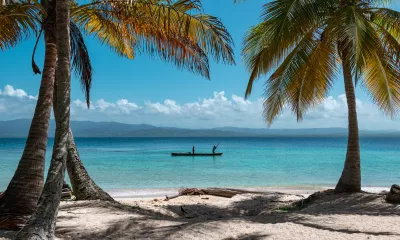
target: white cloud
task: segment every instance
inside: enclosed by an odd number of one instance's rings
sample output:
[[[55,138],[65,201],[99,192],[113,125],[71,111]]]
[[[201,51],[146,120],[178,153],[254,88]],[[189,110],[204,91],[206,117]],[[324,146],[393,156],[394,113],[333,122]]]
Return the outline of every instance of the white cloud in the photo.
[[[0,95],[3,96],[14,97],[23,98],[27,98],[33,100],[38,98],[27,94],[24,90],[20,89],[14,89],[13,86],[8,85],[7,84],[2,92],[0,89]]]
[[[30,118],[33,116],[34,110],[36,103],[36,97],[27,94],[24,90],[20,89],[14,89],[11,85],[6,85],[3,90],[0,90],[0,120],[5,120],[23,118]]]
[[[162,114],[171,115],[180,115],[181,113],[182,107],[178,105],[177,104],[175,101],[168,99],[163,102],[165,103],[158,103],[160,102],[154,103],[147,101],[145,103],[145,108],[148,113],[158,114],[158,113]]]
[[[226,96],[225,92],[214,92],[212,97],[186,103],[179,103],[170,99],[160,102],[146,101],[142,104],[138,104],[127,99],[121,99],[115,102],[108,102],[103,99],[91,102],[91,106],[88,110],[85,102],[78,99],[71,102],[71,119],[76,120],[103,121],[114,121],[128,123],[143,123],[161,126],[168,126],[194,128],[209,128],[223,126],[250,127],[257,128],[267,127],[262,116],[263,109],[262,105],[263,100],[250,101],[236,95]],[[306,114],[302,122],[297,123],[295,116],[288,111],[284,111],[273,124],[271,128],[308,128],[331,127],[347,127],[347,106],[345,94],[337,97],[329,96],[320,104]],[[32,117],[37,97],[30,96],[23,89],[15,89],[8,84],[0,94],[0,120],[5,120]],[[400,129],[400,120],[391,120],[386,117],[371,103],[357,100],[360,129]]]

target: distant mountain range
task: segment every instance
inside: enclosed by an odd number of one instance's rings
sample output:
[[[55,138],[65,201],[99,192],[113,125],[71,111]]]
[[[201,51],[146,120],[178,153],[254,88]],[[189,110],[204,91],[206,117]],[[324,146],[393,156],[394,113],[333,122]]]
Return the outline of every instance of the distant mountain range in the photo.
[[[159,127],[143,124],[126,124],[113,122],[71,121],[71,127],[75,137],[272,137],[277,136],[296,137],[319,136],[347,136],[347,128],[323,128],[301,129],[264,129],[225,127],[209,129],[189,129],[166,127]],[[0,138],[25,138],[28,133],[31,120],[27,119],[19,119],[21,120],[0,121]],[[360,136],[400,136],[400,131],[382,131],[360,130]],[[50,125],[50,136],[54,136],[55,125],[53,120]]]

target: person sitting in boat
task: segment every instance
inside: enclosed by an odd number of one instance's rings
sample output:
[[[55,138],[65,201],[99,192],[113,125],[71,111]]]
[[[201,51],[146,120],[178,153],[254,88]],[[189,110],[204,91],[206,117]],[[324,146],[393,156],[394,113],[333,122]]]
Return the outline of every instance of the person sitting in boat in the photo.
[[[193,146],[192,149],[192,153],[194,156],[195,152],[195,146]]]

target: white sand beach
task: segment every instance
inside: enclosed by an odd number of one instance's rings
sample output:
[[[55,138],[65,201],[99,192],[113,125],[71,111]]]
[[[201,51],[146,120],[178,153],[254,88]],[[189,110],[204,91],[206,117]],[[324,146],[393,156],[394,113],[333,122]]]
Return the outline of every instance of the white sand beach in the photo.
[[[325,194],[301,210],[295,210],[287,207],[293,202],[300,200],[309,195],[305,190],[291,193],[270,192],[263,194],[242,194],[229,198],[203,195],[199,196],[183,196],[165,201],[165,197],[155,198],[116,198],[121,204],[97,201],[65,202],[61,204],[57,225],[56,234],[57,239],[222,239],[226,240],[231,239],[400,239],[400,207],[385,202],[384,195],[373,193],[341,194]],[[11,239],[13,232],[0,232],[2,239]]]

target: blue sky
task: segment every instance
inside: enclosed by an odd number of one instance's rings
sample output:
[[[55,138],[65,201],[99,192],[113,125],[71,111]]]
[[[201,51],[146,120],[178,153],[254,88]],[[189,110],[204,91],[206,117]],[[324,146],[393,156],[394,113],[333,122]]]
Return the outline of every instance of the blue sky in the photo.
[[[220,17],[230,32],[235,42],[235,53],[237,66],[229,66],[213,62],[211,66],[211,82],[205,79],[184,70],[178,70],[173,66],[154,57],[152,58],[146,55],[138,56],[133,60],[124,59],[119,57],[106,47],[101,45],[91,37],[87,37],[87,43],[94,69],[92,96],[93,100],[104,98],[109,101],[113,101],[124,98],[137,102],[142,102],[146,100],[161,101],[167,98],[171,98],[179,102],[191,101],[200,98],[208,97],[215,91],[225,91],[228,95],[232,94],[243,95],[248,79],[248,74],[241,60],[240,52],[242,40],[245,32],[253,25],[259,22],[259,16],[261,12],[261,7],[265,0],[254,0],[241,4],[235,4],[229,0],[203,0],[205,12]],[[22,88],[32,94],[37,92],[40,81],[40,75],[34,76],[31,69],[31,55],[34,44],[34,38],[24,42],[14,49],[1,53],[0,62],[2,69],[1,83],[6,83],[18,88]],[[74,76],[72,88],[72,99],[83,98],[77,79]],[[43,63],[43,40],[37,52],[36,61],[42,69]],[[262,93],[262,79],[256,84],[252,99],[260,97]],[[337,86],[331,94],[337,95],[342,93],[343,85],[339,80]]]
[[[141,106],[149,102],[156,103],[163,103],[167,99],[174,101],[178,105],[202,101],[203,99],[214,98],[214,93],[224,92],[224,96],[231,100],[232,96],[243,97],[248,78],[248,74],[242,62],[240,53],[242,40],[245,33],[250,27],[258,23],[262,5],[266,0],[253,0],[238,5],[229,0],[202,0],[205,12],[219,17],[227,27],[233,38],[235,43],[236,66],[229,66],[212,62],[211,67],[211,82],[205,79],[184,70],[178,70],[173,65],[163,62],[156,57],[151,58],[145,55],[138,56],[133,60],[120,58],[106,47],[101,45],[89,36],[86,39],[94,70],[92,94],[92,101],[104,100],[109,103],[115,103],[122,99]],[[0,64],[2,71],[0,78],[0,89],[7,85],[11,86],[15,89],[21,89],[29,95],[36,96],[39,88],[41,76],[33,74],[31,68],[31,56],[34,43],[34,39],[29,39],[19,44],[16,48],[0,53]],[[83,100],[84,98],[77,79],[73,76],[72,83],[72,100]],[[254,87],[253,95],[249,98],[253,102],[257,102],[262,95],[264,78],[259,80]],[[342,79],[339,75],[335,87],[329,94],[336,100],[344,91]],[[43,41],[41,41],[35,59],[41,69],[43,65]],[[369,104],[369,97],[359,88],[356,95],[360,101]],[[113,119],[122,122],[138,122],[121,117]],[[262,112],[260,108],[257,119],[261,119]],[[260,123],[256,126],[266,126]],[[137,121],[146,121],[142,119]],[[163,124],[161,120],[159,124]]]

